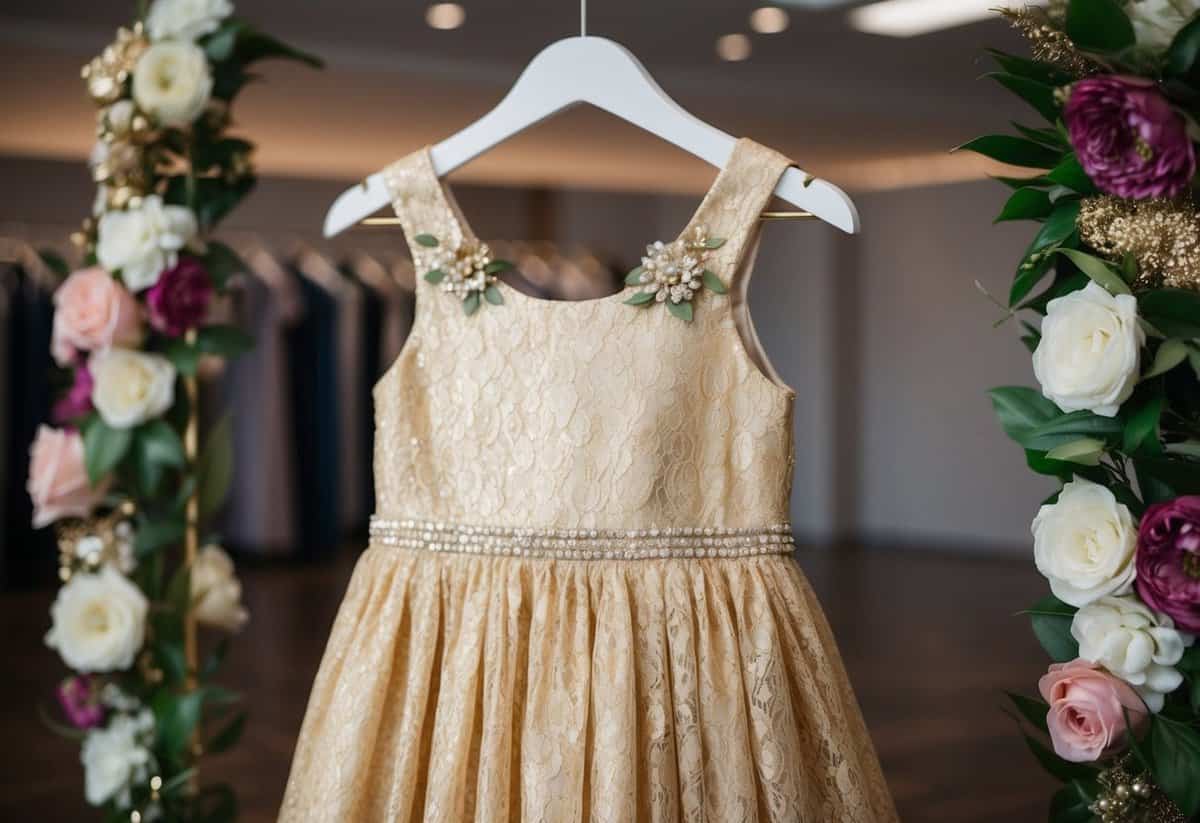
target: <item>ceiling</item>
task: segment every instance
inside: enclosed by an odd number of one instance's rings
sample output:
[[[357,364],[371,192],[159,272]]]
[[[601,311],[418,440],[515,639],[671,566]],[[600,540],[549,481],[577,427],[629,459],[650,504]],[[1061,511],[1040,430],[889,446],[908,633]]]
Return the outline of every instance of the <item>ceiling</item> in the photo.
[[[1015,35],[997,20],[906,40],[857,34],[845,24],[845,9],[813,11],[792,8],[790,29],[776,35],[753,35],[753,56],[744,63],[724,63],[715,56],[714,41],[722,34],[748,31],[747,16],[758,4],[740,0],[590,0],[589,33],[618,39],[638,55],[668,92],[689,110],[732,133],[748,135],[790,154],[806,169],[852,188],[877,188],[977,176],[983,167],[968,157],[946,158],[946,149],[1023,114],[1019,104],[977,76],[987,69],[980,57],[983,45],[1019,48]],[[464,0],[467,24],[454,31],[434,31],[424,23],[424,2],[240,0],[237,11],[266,29],[327,59],[323,73],[280,64],[265,66],[266,83],[255,86],[238,102],[238,124],[260,145],[259,164],[266,173],[355,179],[418,146],[438,139],[481,115],[500,97],[529,58],[549,41],[578,32],[578,4],[572,0]],[[6,115],[0,123],[0,153],[81,159],[91,143],[91,110],[78,79],[78,67],[110,39],[113,28],[129,16],[130,3],[68,0],[0,0],[0,91]],[[549,122],[472,164],[459,175],[464,179],[591,187],[690,190],[706,184],[712,173],[682,153],[596,111],[576,111]]]

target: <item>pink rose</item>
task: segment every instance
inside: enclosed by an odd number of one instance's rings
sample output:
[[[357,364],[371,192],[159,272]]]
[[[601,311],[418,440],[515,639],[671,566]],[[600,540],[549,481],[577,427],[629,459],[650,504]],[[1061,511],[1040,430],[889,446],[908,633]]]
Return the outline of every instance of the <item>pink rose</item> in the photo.
[[[71,364],[78,353],[106,349],[116,345],[128,347],[138,346],[142,339],[142,327],[137,300],[121,284],[102,268],[93,267],[75,272],[64,281],[54,294],[55,309],[51,347],[53,356],[57,363],[64,366]]]
[[[1097,665],[1081,658],[1067,663],[1050,665],[1048,673],[1039,680],[1040,693],[1050,705],[1047,722],[1055,753],[1065,760],[1073,762],[1092,762],[1125,747],[1126,714],[1137,733],[1149,716],[1145,704],[1132,688]]]
[[[103,497],[107,489],[107,480],[92,488],[85,470],[83,439],[77,431],[55,429],[44,425],[39,428],[31,449],[31,461],[27,488],[34,505],[33,526],[38,529],[65,517],[87,517]]]

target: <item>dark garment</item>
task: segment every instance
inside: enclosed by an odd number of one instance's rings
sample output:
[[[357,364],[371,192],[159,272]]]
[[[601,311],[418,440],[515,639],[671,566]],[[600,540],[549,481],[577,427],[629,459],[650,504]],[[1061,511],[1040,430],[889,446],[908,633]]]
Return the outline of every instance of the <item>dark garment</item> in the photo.
[[[0,390],[8,407],[3,490],[3,529],[0,535],[0,585],[4,588],[28,588],[46,584],[55,579],[57,560],[53,528],[34,530],[32,526],[32,504],[26,489],[30,449],[39,425],[48,421],[51,398],[50,384],[52,365],[50,346],[53,309],[50,293],[37,285],[22,269],[4,272],[0,282],[13,284],[6,327],[0,331],[7,335],[7,385]]]
[[[337,374],[337,302],[324,289],[294,270],[305,305],[303,318],[287,332],[295,444],[298,556],[312,561],[332,556],[340,542],[338,389]]]

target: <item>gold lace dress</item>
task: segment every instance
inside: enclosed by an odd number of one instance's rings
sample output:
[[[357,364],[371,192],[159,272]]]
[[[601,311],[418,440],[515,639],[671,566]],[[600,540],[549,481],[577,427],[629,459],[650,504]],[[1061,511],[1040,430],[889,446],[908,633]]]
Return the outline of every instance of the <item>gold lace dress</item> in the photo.
[[[459,298],[419,278],[416,322],[403,352],[375,388],[377,512],[370,547],[357,563],[312,690],[280,816],[281,821],[359,821],[525,823],[704,821],[711,823],[887,823],[897,816],[824,615],[794,559],[788,516],[793,396],[762,357],[743,299],[760,213],[789,160],[744,139],[685,229],[727,239],[703,261],[728,289],[697,292],[692,323],[656,304],[626,305],[631,292],[577,302],[545,302],[498,283],[502,305],[485,304],[468,316]],[[386,176],[416,261],[425,259],[429,234],[449,247],[478,243],[423,150],[391,166]]]

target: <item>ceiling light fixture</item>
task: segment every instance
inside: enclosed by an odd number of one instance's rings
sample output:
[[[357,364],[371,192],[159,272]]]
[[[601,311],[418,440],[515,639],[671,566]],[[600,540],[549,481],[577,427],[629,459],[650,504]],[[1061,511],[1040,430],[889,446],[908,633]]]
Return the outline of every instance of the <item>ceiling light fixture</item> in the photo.
[[[443,30],[450,30],[458,28],[464,23],[466,14],[464,8],[460,4],[451,2],[431,4],[426,11],[425,18],[428,25],[434,29]]]
[[[750,57],[752,49],[749,37],[744,34],[729,34],[719,37],[716,43],[716,52],[722,60],[733,62],[744,61]]]
[[[858,30],[867,33],[897,37],[909,37],[967,24],[993,16],[998,8],[1017,8],[1029,5],[1045,5],[1045,0],[883,0],[850,11],[848,15],[851,25]]]
[[[751,29],[759,34],[773,34],[783,32],[789,27],[790,18],[786,10],[773,6],[764,6],[753,11],[750,16],[749,21]]]

